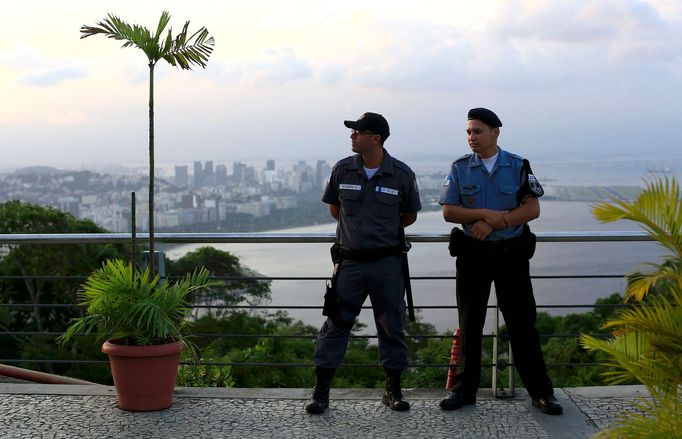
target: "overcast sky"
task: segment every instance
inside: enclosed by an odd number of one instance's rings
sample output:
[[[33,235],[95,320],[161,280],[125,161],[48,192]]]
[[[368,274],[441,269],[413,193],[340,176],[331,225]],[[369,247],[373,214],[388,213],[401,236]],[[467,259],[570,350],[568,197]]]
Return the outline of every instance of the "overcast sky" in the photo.
[[[399,1],[208,0],[178,1],[44,1],[24,0],[4,4],[0,20],[0,168],[31,165],[145,164],[147,159],[148,66],[142,51],[99,36],[80,40],[80,25],[94,25],[112,12],[127,21],[155,29],[162,10],[170,11],[174,35],[188,19],[191,31],[205,25],[217,42],[207,68],[183,72],[161,61],[156,70],[156,157],[158,163],[182,163],[197,160],[231,160],[340,158],[350,153],[349,133],[341,121],[359,117],[365,110],[385,114],[393,132],[385,147],[399,158],[457,157],[468,152],[464,130],[467,109],[482,106],[495,110],[503,122],[500,145],[532,159],[617,158],[650,155],[658,157],[681,154],[682,4],[679,0],[584,0]]]

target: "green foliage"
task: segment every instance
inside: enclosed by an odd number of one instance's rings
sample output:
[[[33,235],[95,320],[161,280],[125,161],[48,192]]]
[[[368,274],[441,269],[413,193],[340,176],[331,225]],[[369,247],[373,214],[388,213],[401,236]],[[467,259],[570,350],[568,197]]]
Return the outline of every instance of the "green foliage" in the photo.
[[[259,276],[259,274],[241,265],[237,257],[228,252],[211,247],[201,247],[184,255],[176,260],[166,259],[166,268],[169,277],[183,276],[199,267],[205,267],[212,277],[229,277],[234,279],[222,281],[213,286],[195,292],[191,299],[194,304],[232,304],[245,303],[251,305],[256,305],[270,298],[270,281],[255,280],[246,278]]]
[[[188,365],[182,365],[179,367],[176,384],[182,387],[234,387],[234,381],[231,375],[232,368],[229,366],[219,366],[199,364],[192,364]],[[201,358],[200,361],[206,361]]]
[[[148,269],[143,272],[120,260],[108,261],[87,279],[80,294],[81,304],[87,307],[86,316],[75,319],[73,323],[58,340],[62,344],[68,343],[77,333],[90,333],[97,330],[99,339],[111,338],[123,340],[126,344],[141,345],[159,344],[174,341],[183,341],[188,329],[187,318],[191,311],[188,296],[193,292],[211,285],[208,279],[208,272],[204,269],[198,270],[175,283],[160,283],[158,275],[152,279]]]
[[[206,316],[202,318],[204,325],[210,324],[233,328],[242,326],[249,334],[273,336],[273,338],[220,338],[202,349],[203,357],[209,357],[214,361],[248,363],[274,363],[297,364],[310,362],[314,352],[314,338],[318,330],[299,321],[294,322],[282,311],[268,317],[252,316],[242,312],[238,312],[225,315],[218,319],[212,316]],[[232,374],[236,387],[306,387],[311,385],[311,374],[309,370],[299,367],[276,366],[260,367],[243,366],[245,367],[233,367]],[[297,338],[281,338],[279,337],[297,335]],[[211,323],[210,320],[219,320]]]
[[[137,25],[130,25],[115,15],[110,14],[95,26],[81,26],[82,39],[90,36],[100,34],[112,39],[125,41],[122,47],[136,47],[142,50],[153,65],[161,59],[165,59],[170,65],[191,71],[192,66],[205,67],[209,57],[213,50],[214,38],[209,36],[207,29],[203,27],[189,37],[188,34],[189,20],[185,24],[181,32],[173,39],[170,28],[164,40],[160,40],[164,31],[170,20],[170,15],[167,11],[163,11],[154,36],[147,28]]]
[[[670,179],[666,178],[651,182],[647,182],[647,186],[634,202],[628,202],[616,199],[600,203],[594,207],[593,212],[596,218],[605,223],[626,219],[638,223],[652,239],[670,251],[670,255],[664,258],[663,262],[659,264],[649,264],[655,271],[648,273],[634,273],[628,277],[629,282],[625,295],[626,300],[639,301],[643,300],[647,294],[658,286],[679,283],[682,257],[682,204],[680,200],[680,188],[675,178]]]
[[[0,276],[26,276],[22,278],[4,278],[0,280],[0,303],[15,304],[72,304],[76,302],[79,281],[78,276],[90,274],[107,259],[121,257],[127,253],[122,245],[80,244],[14,244],[0,246]],[[38,234],[61,233],[102,233],[107,231],[88,220],[81,220],[52,208],[14,200],[0,203],[0,233],[7,234],[33,233]],[[23,307],[0,308],[0,329],[4,331],[21,332],[61,332],[72,318],[78,316],[78,308],[67,306],[51,308],[36,307]],[[43,337],[17,336],[2,336],[0,343],[0,355],[4,358],[47,358],[53,351],[48,347],[54,343]],[[29,364],[30,367],[48,372],[69,374],[82,367],[74,364],[55,365],[45,364]],[[91,358],[98,353],[99,349],[88,349]],[[66,354],[63,350],[58,350],[55,356],[60,358]],[[81,351],[73,351],[74,355],[80,355]]]
[[[606,378],[609,382],[620,383],[633,379],[645,384],[655,402],[640,405],[645,415],[629,414],[621,416],[620,425],[601,433],[599,437],[679,437],[682,433],[681,400],[682,372],[682,293],[682,204],[679,186],[674,178],[666,179],[647,183],[647,187],[637,199],[631,203],[615,200],[595,206],[594,215],[603,222],[628,219],[639,223],[653,239],[671,252],[660,264],[649,264],[654,269],[649,273],[636,273],[630,276],[626,292],[626,299],[637,303],[633,307],[623,310],[605,324],[605,328],[612,330],[613,337],[603,341],[583,334],[581,341],[586,348],[608,354]]]

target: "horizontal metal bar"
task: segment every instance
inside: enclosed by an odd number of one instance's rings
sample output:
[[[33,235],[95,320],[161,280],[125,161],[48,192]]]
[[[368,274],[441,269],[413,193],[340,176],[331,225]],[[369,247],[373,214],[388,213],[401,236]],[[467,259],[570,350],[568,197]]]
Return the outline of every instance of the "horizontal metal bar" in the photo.
[[[323,307],[319,305],[193,305],[189,308],[196,309],[322,309]],[[643,304],[629,303],[624,303],[620,304],[537,304],[536,308],[558,309],[565,308],[618,308],[638,306],[643,306]],[[0,303],[0,308],[68,308],[79,307],[82,305],[74,304],[34,304],[22,303],[18,304],[10,303]],[[457,305],[415,305],[414,309],[427,309],[431,310],[438,309],[457,309]],[[488,305],[487,309],[495,309],[496,305]],[[362,309],[372,309],[372,306],[363,306]]]
[[[281,339],[313,339],[317,338],[317,334],[312,335],[304,334],[277,335],[275,334],[251,334],[229,333],[194,333],[191,337],[211,337],[234,338],[258,338]],[[35,336],[56,337],[62,335],[62,332],[14,331],[2,331],[0,336]],[[436,335],[414,334],[406,334],[406,337],[413,339],[450,339],[453,335]],[[581,333],[543,333],[538,336],[542,338],[551,338],[555,337],[564,338],[576,338],[582,335]],[[350,339],[377,339],[378,335],[349,335]],[[588,333],[588,335],[595,337],[609,337],[613,334],[607,333]],[[75,336],[97,336],[97,333],[90,334],[80,333],[76,333]],[[488,338],[495,337],[495,334],[483,334],[482,337]],[[502,336],[502,333],[497,336]]]
[[[197,366],[220,366],[243,367],[272,367],[293,368],[297,367],[308,368],[313,368],[316,366],[312,363],[280,363],[258,362],[199,362],[181,361],[180,365]],[[40,359],[0,359],[0,363],[13,364],[25,363],[42,364],[80,364],[105,365],[109,363],[107,360],[62,360]],[[548,363],[546,367],[594,367],[603,366],[600,363]],[[449,368],[451,364],[424,364],[408,363],[407,368]],[[352,363],[350,364],[342,364],[340,368],[378,368],[383,366],[370,363]],[[493,367],[492,363],[487,364],[481,364],[482,367]]]
[[[231,276],[211,276],[208,280],[241,281],[323,281],[330,280],[330,276],[251,276],[247,277]],[[624,277],[624,274],[588,274],[564,275],[531,275],[532,279],[554,280],[559,279],[619,279]],[[89,276],[83,275],[61,276],[27,275],[25,276],[16,275],[11,276],[0,276],[0,280],[76,280],[81,281],[85,280]],[[455,280],[456,276],[410,276],[411,281],[434,280]],[[165,279],[172,280],[181,279],[181,276],[169,276]]]
[[[335,233],[328,233],[155,233],[155,242],[162,243],[184,244],[189,243],[332,243],[335,239]],[[79,244],[92,243],[96,244],[111,243],[126,243],[130,241],[130,233],[103,233],[93,234],[84,233],[82,234],[0,234],[0,244]],[[644,231],[577,231],[575,232],[536,232],[538,242],[609,242],[632,241],[653,241]],[[423,232],[407,234],[407,239],[411,242],[446,242],[450,239],[448,233]],[[148,238],[148,233],[137,233],[136,238],[141,242]]]

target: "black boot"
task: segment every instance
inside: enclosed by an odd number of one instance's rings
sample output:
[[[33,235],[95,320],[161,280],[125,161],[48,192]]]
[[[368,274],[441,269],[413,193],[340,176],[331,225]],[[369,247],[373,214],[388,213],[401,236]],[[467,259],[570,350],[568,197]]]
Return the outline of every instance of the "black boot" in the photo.
[[[311,399],[304,409],[311,414],[321,414],[329,407],[329,395],[332,379],[335,373],[335,368],[328,368],[316,367],[315,371],[316,375],[316,382]]]
[[[382,399],[383,404],[387,406],[392,410],[399,411],[404,411],[409,410],[410,405],[404,398],[402,394],[401,387],[400,378],[403,371],[402,369],[393,369],[385,368],[386,380],[385,392]]]

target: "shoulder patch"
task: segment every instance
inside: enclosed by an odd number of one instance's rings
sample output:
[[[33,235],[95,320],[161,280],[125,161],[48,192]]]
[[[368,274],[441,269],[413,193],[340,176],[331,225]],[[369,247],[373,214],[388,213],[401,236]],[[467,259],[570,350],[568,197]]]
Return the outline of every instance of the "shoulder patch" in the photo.
[[[536,196],[540,197],[544,194],[544,190],[533,174],[528,174],[527,177],[529,185],[531,190]]]
[[[528,185],[532,193],[538,197],[544,196],[544,190],[533,173],[528,160],[523,159],[523,165],[526,172]]]

